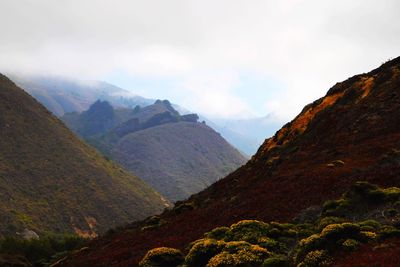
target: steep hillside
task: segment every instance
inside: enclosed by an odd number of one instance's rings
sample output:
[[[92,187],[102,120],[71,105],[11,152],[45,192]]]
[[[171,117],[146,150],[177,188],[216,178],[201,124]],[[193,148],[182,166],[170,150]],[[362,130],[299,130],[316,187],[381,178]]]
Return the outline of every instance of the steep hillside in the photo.
[[[139,264],[140,267],[166,266],[171,267],[185,266],[230,267],[250,266],[255,267],[282,267],[295,266],[299,267],[348,265],[346,266],[397,266],[395,259],[399,257],[389,257],[399,249],[393,249],[400,237],[400,188],[392,187],[383,189],[366,182],[357,182],[339,200],[330,200],[305,212],[291,223],[265,222],[254,220],[243,220],[229,226],[218,227],[204,234],[203,238],[194,241],[183,252],[175,248],[161,247],[155,248],[149,251]],[[368,259],[366,255],[371,254],[376,258]],[[371,246],[382,253],[371,251]],[[382,258],[382,254],[389,259]]]
[[[235,149],[231,146],[219,135],[209,127],[201,123],[185,122],[164,124],[129,134],[120,139],[111,151],[111,157],[127,169],[137,174],[154,188],[172,201],[183,200],[192,194],[200,191],[245,163],[244,157]]]
[[[162,214],[159,219],[160,223],[150,229],[142,228],[155,220],[146,221],[127,226],[125,230],[106,236],[90,244],[90,249],[66,261],[65,265],[78,264],[84,262],[91,265],[112,263],[118,266],[136,265],[148,250],[155,247],[166,246],[182,249],[195,239],[201,238],[204,233],[218,226],[230,225],[244,219],[287,222],[304,213],[305,209],[323,204],[325,200],[339,198],[355,181],[367,181],[383,186],[400,186],[400,157],[399,153],[400,145],[400,57],[369,73],[355,76],[332,87],[324,97],[305,107],[301,113],[262,145],[255,156],[243,167],[178,206],[173,210]]]
[[[139,176],[171,201],[183,200],[191,195],[200,191],[244,164],[246,160],[238,151],[229,144],[217,133],[205,124],[197,122],[198,116],[194,114],[180,115],[167,100],[157,100],[154,104],[145,107],[132,110],[125,110],[127,120],[121,123],[117,115],[122,110],[114,109],[106,102],[97,102],[91,106],[89,110],[79,114],[73,121],[70,113],[63,118],[72,129],[108,157],[112,158],[133,173]]]
[[[38,233],[49,230],[59,232],[67,231],[92,236],[109,228],[129,221],[136,220],[161,211],[166,206],[166,201],[157,193],[141,180],[129,174],[117,165],[107,160],[97,152],[79,140],[55,117],[25,92],[4,76],[0,74],[0,131],[1,135],[0,144],[0,236],[21,232],[26,228],[33,230]]]

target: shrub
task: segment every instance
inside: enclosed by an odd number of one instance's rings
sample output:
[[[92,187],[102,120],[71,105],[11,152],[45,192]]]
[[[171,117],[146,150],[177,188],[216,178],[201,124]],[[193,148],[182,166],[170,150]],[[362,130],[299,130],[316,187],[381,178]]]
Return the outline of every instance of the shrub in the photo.
[[[359,225],[351,223],[342,223],[338,224],[331,224],[325,227],[322,231],[320,235],[323,238],[333,240],[337,240],[343,238],[352,237],[356,237],[356,239],[359,235],[360,229]]]
[[[360,241],[365,242],[367,242],[373,240],[377,238],[377,234],[375,232],[367,231],[361,231],[360,234]]]
[[[282,255],[275,255],[271,257],[270,257],[263,262],[262,267],[288,267],[290,263],[290,262],[286,256]]]
[[[314,267],[327,266],[331,264],[332,262],[330,257],[327,251],[323,250],[316,250],[308,253],[304,259],[298,266],[299,267]]]
[[[354,250],[359,246],[359,242],[357,240],[351,239],[347,239],[342,243],[342,247],[346,250],[348,251],[352,251]]]
[[[379,238],[381,239],[385,239],[395,237],[400,237],[400,230],[392,226],[387,226],[385,227],[379,231]]]
[[[371,237],[365,233],[360,231],[360,226],[356,224],[350,223],[341,223],[339,224],[332,224],[328,225],[322,230],[320,234],[316,234],[312,235],[307,238],[303,239],[299,242],[299,246],[296,257],[296,260],[299,261],[308,253],[311,251],[320,250],[325,250],[332,251],[338,249],[342,244],[343,240],[352,239],[363,242],[370,240]],[[375,233],[371,232],[372,235],[376,235]]]
[[[208,261],[207,267],[211,267],[246,266],[261,266],[265,259],[269,257],[270,253],[265,249],[257,245],[253,245],[247,242],[241,241],[234,241],[226,244],[224,251],[213,257]]]
[[[221,240],[225,239],[226,235],[226,233],[231,229],[228,227],[218,227],[205,234],[206,237],[212,239]]]
[[[358,223],[358,224],[360,227],[361,231],[373,231],[377,230],[381,228],[381,224],[378,222],[374,220],[368,220]]]
[[[232,241],[241,240],[246,241],[252,243],[256,243],[262,237],[266,237],[269,232],[270,228],[269,224],[260,221],[252,220],[243,220],[231,226],[229,231],[226,234],[226,241]]]
[[[344,221],[344,219],[342,218],[330,216],[329,217],[325,217],[321,219],[318,225],[318,227],[320,230],[324,229],[327,225],[341,223],[345,222]]]
[[[155,248],[151,250],[149,250],[145,256],[139,264],[140,267],[175,267],[179,265],[183,262],[184,258],[182,252],[176,249],[172,248],[165,247],[161,247],[159,248]]]
[[[287,247],[282,243],[270,238],[266,237],[263,237],[258,240],[258,245],[271,251],[278,253],[282,253],[287,250]]]
[[[210,259],[214,256],[221,252],[224,248],[225,246],[225,242],[212,239],[202,239],[194,243],[189,252],[185,258],[185,263],[186,265],[196,267],[205,266]]]

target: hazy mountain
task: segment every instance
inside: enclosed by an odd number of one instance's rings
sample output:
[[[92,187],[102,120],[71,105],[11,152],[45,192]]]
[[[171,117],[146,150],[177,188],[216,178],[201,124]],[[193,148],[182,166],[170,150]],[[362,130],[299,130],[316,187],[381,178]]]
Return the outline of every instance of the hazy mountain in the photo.
[[[98,100],[106,101],[118,108],[133,108],[137,106],[145,107],[154,103],[155,100],[142,97],[134,94],[126,90],[105,82],[99,81],[82,81],[58,77],[44,77],[20,75],[9,75],[14,82],[30,94],[57,116],[62,117],[65,113],[82,112],[88,110],[91,104]],[[226,119],[208,119],[200,114],[200,121],[204,120],[214,129],[218,132],[231,144],[248,156],[253,155],[265,138],[271,136],[281,125],[271,116],[250,119],[246,120]],[[187,109],[176,104],[172,104],[173,108],[177,110],[182,114],[187,114],[192,113]],[[73,116],[68,120],[74,120]]]
[[[345,255],[350,255],[342,266],[364,266],[373,261],[380,266],[379,258],[395,265],[399,259],[397,246],[400,242],[397,215],[399,211],[398,200],[400,196],[400,188],[380,189],[368,183],[386,187],[400,185],[400,58],[397,58],[368,73],[355,76],[332,87],[325,96],[306,106],[296,118],[284,126],[272,137],[266,140],[252,159],[239,169],[173,209],[160,215],[157,220],[161,224],[154,224],[154,218],[130,225],[120,232],[93,242],[89,253],[79,253],[63,263],[68,266],[83,263],[91,265],[112,263],[121,266],[131,266],[137,264],[150,248],[165,246],[182,249],[195,245],[199,252],[207,253],[205,249],[213,244],[224,253],[217,258],[214,266],[231,261],[235,262],[247,255],[246,259],[251,259],[272,251],[286,251],[287,247],[281,247],[279,242],[285,242],[295,235],[294,241],[304,238],[291,252],[300,254],[288,254],[310,262],[298,266],[318,266],[327,260],[340,260]],[[267,252],[260,248],[248,245],[246,250],[243,243],[232,243],[229,252],[219,242],[191,243],[216,227],[220,227],[212,233],[215,239],[222,238],[228,233],[226,238],[247,237],[247,241],[269,247]],[[299,225],[271,223],[266,226],[259,223],[235,223],[249,218],[267,222],[294,222]],[[297,222],[307,222],[308,217],[316,225],[307,233],[307,226],[301,226]],[[356,221],[364,218],[378,220],[387,225],[368,221],[363,224]],[[347,250],[344,246],[364,243],[369,245],[359,245]],[[332,215],[323,221],[318,221],[327,212]],[[153,224],[148,232],[140,229]],[[234,252],[242,251],[241,256]],[[338,247],[337,253],[331,252]]]
[[[129,221],[141,219],[149,215],[159,212],[167,205],[166,201],[148,185],[138,178],[128,173],[119,166],[107,160],[95,150],[81,141],[54,116],[35,100],[3,75],[0,75],[0,197],[1,204],[0,211],[0,235],[12,235],[22,231],[26,228],[34,231],[40,234],[44,231],[73,232],[84,235],[92,236],[109,228]]]
[[[194,114],[180,115],[167,100],[157,100],[154,104],[145,107],[132,110],[124,109],[126,122],[119,120],[116,114],[123,111],[117,109],[113,109],[109,103],[98,101],[91,106],[89,110],[81,113],[67,114],[62,119],[78,134],[109,157],[115,160],[128,170],[142,178],[162,194],[172,201],[182,200],[212,184],[245,163],[246,159],[214,130],[203,123],[198,122],[198,116]]]
[[[126,90],[102,81],[82,81],[59,77],[37,76],[9,75],[12,80],[20,87],[26,91],[40,102],[49,110],[56,115],[60,116],[70,112],[81,112],[88,109],[91,104],[97,100],[105,100],[118,107],[135,107],[136,105],[145,106],[154,102],[155,100],[145,98],[134,94]]]
[[[212,121],[216,130],[220,132],[230,143],[234,144],[237,148],[245,153],[250,156],[255,154],[260,145],[264,142],[266,138],[273,136],[276,131],[282,126],[281,122],[271,114],[263,117],[244,119],[221,119],[213,118]]]

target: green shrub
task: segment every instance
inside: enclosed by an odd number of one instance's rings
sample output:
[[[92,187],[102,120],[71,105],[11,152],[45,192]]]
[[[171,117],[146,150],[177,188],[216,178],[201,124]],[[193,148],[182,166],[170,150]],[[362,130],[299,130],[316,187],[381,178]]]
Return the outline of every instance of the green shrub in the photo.
[[[328,201],[324,203],[322,212],[323,216],[336,217],[342,217],[346,215],[347,211],[351,206],[351,203],[349,199],[340,199],[338,200],[332,201]]]
[[[332,224],[328,225],[322,230],[320,234],[315,234],[308,237],[300,241],[296,257],[296,260],[299,261],[310,251],[321,250],[333,251],[341,247],[343,240],[352,239],[363,242],[370,240],[375,233],[371,232],[362,232],[358,224],[350,223],[341,223],[337,224]]]
[[[374,220],[368,220],[360,222],[357,224],[359,225],[361,230],[364,231],[375,231],[380,229],[381,228],[381,224],[378,222]]]
[[[262,267],[287,267],[290,265],[290,261],[289,260],[286,256],[282,255],[275,255],[270,257],[263,262]]]
[[[261,237],[266,237],[269,232],[270,228],[269,224],[260,221],[252,220],[243,220],[231,226],[229,231],[226,234],[226,241],[234,241],[241,240],[256,244]]]
[[[345,222],[344,221],[344,219],[342,218],[330,216],[329,217],[325,217],[321,219],[318,225],[318,227],[320,230],[324,229],[327,225],[341,223]]]
[[[155,248],[151,250],[149,250],[145,256],[139,264],[140,267],[175,267],[179,265],[183,262],[184,258],[182,252],[178,250],[173,248],[163,247],[158,247],[160,248]]]
[[[228,227],[218,227],[205,234],[206,238],[214,239],[218,240],[222,240],[226,238],[226,233],[231,229]]]
[[[224,241],[222,241],[211,239],[202,239],[195,242],[188,253],[185,258],[185,264],[189,266],[198,267],[205,266],[210,259],[214,256],[221,252],[224,248],[226,244]]]
[[[265,248],[242,241],[234,241],[226,244],[224,251],[213,257],[208,261],[207,267],[211,267],[246,266],[261,266],[265,260],[271,255]]]
[[[400,230],[392,226],[387,226],[385,227],[379,231],[379,238],[381,239],[385,239],[395,237],[400,237]]]
[[[342,247],[346,250],[348,251],[352,251],[354,250],[358,247],[360,243],[356,240],[352,239],[347,239],[342,243]]]
[[[322,231],[320,235],[323,238],[332,240],[336,240],[344,238],[353,237],[357,238],[359,235],[360,230],[360,226],[356,224],[350,223],[342,223],[338,224],[331,224],[326,226]]]
[[[265,237],[263,237],[258,240],[258,245],[270,251],[277,253],[284,253],[287,249],[286,245],[271,238]]]
[[[327,251],[323,250],[316,250],[308,253],[304,259],[298,266],[299,267],[316,267],[327,266],[331,264],[332,262],[330,257]]]

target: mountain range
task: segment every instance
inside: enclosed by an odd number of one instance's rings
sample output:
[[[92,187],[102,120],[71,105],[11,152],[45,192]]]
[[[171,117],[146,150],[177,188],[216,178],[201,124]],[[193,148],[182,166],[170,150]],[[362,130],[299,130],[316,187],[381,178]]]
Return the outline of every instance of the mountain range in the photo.
[[[96,101],[88,110],[81,113],[67,113],[62,118],[70,128],[108,157],[114,160],[131,172],[141,178],[172,202],[185,199],[191,195],[200,191],[236,169],[246,162],[246,158],[226,141],[216,132],[204,123],[198,122],[197,114],[180,115],[167,100],[157,100],[154,104],[143,107],[138,106],[134,109],[123,108],[115,109],[106,101]]]
[[[112,162],[76,137],[63,123],[39,103],[5,76],[0,75],[0,200],[2,204],[0,208],[0,236],[13,236],[26,230],[33,231],[39,235],[47,231],[76,233],[88,237],[93,237],[109,228],[160,212],[169,205],[169,202],[142,180],[130,174],[120,166]]]
[[[88,109],[91,104],[100,99],[108,101],[114,105],[120,107],[135,107],[136,105],[145,106],[154,102],[155,100],[142,97],[134,94],[126,90],[102,81],[89,81],[77,80],[55,76],[37,76],[25,75],[7,74],[16,84],[25,90],[42,104],[55,115],[60,117],[66,113],[73,112],[81,112]]]
[[[339,266],[396,266],[399,260],[398,245],[400,241],[399,216],[400,178],[400,58],[397,58],[368,73],[354,76],[333,86],[325,96],[306,106],[298,116],[284,126],[272,137],[267,139],[248,163],[226,177],[168,211],[140,222],[133,223],[89,243],[89,248],[62,261],[58,266],[80,266],[84,264],[92,266],[138,266],[160,266],[167,261],[172,267],[184,262],[192,266],[310,266],[320,266],[340,264]]]
[[[91,104],[98,100],[105,101],[118,108],[135,108],[138,104],[141,108],[153,104],[156,100],[143,97],[136,95],[129,91],[103,81],[89,81],[53,76],[38,76],[15,74],[7,74],[13,81],[44,105],[47,109],[60,118],[67,113],[77,112],[79,113],[88,110]],[[272,114],[260,118],[240,119],[231,118],[227,119],[216,118],[208,119],[204,115],[199,114],[200,119],[206,121],[208,125],[220,133],[226,140],[245,154],[249,156],[253,155],[266,138],[272,136],[275,131],[282,125]],[[171,105],[182,114],[191,114],[190,109],[184,108],[176,104]]]

